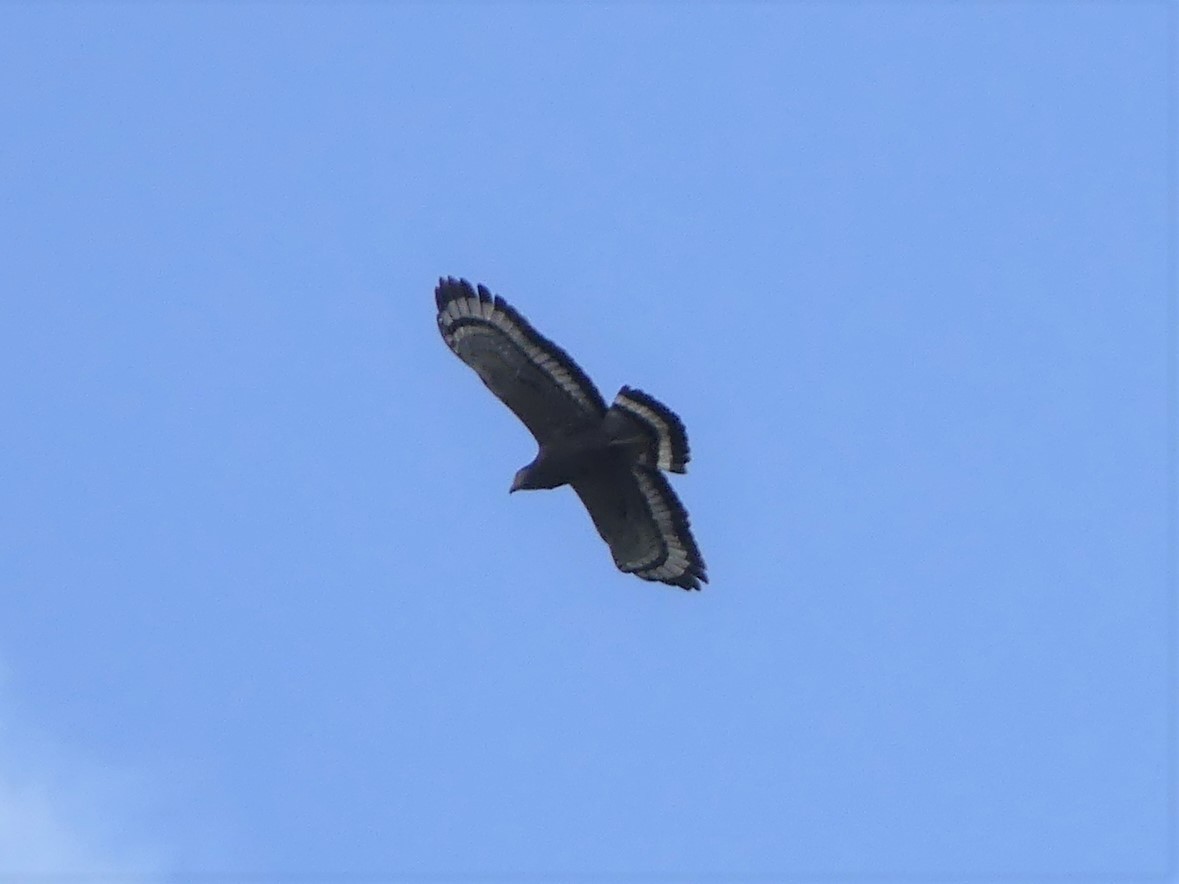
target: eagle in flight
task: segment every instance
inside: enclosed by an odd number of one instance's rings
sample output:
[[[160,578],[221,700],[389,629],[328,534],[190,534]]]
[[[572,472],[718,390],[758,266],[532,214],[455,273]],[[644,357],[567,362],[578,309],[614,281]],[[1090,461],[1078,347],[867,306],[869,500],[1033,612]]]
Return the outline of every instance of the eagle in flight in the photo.
[[[510,490],[551,489],[568,483],[579,496],[620,571],[690,590],[707,582],[705,565],[690,530],[689,516],[661,471],[683,473],[690,458],[686,430],[677,415],[646,393],[624,385],[608,409],[596,386],[568,354],[536,331],[513,307],[482,285],[474,287],[464,279],[441,278],[435,292],[438,326],[445,343],[528,428],[540,446],[536,458],[517,472]]]

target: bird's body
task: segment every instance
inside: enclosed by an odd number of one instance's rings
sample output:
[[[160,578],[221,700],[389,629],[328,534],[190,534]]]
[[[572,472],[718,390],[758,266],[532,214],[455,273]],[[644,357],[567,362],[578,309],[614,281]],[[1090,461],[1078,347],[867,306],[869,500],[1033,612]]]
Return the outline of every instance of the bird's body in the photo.
[[[446,343],[527,426],[539,443],[536,459],[518,471],[510,490],[552,489],[569,483],[582,500],[620,570],[687,589],[698,589],[707,579],[704,563],[690,531],[688,515],[660,470],[684,473],[689,456],[686,432],[678,416],[644,392],[624,386],[608,408],[594,384],[565,352],[535,331],[517,311],[481,285],[476,289],[464,280],[441,279],[435,293],[439,328]]]
[[[570,483],[616,463],[622,463],[627,453],[613,440],[604,427],[598,426],[575,431],[568,435],[558,436],[539,448],[536,458],[517,473],[511,490],[552,489]]]

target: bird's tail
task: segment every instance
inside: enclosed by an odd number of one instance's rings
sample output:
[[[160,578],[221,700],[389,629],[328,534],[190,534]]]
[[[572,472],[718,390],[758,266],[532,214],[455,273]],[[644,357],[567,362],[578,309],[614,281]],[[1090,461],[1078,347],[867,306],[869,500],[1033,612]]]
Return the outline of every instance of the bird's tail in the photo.
[[[624,386],[620,390],[606,415],[605,425],[618,444],[635,446],[639,463],[671,472],[684,473],[690,456],[685,428],[679,417],[662,403],[640,390]]]

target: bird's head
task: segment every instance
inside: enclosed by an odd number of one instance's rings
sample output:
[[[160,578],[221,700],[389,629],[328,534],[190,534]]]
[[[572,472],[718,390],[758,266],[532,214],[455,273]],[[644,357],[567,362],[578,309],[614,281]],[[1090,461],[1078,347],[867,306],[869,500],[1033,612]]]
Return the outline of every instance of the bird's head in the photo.
[[[527,490],[534,487],[530,482],[531,477],[530,472],[530,466],[526,466],[517,471],[513,480],[509,493],[513,493],[518,490]]]
[[[568,481],[561,473],[560,469],[555,469],[553,463],[541,455],[536,460],[522,468],[516,473],[509,494],[518,490],[538,490],[555,488]]]

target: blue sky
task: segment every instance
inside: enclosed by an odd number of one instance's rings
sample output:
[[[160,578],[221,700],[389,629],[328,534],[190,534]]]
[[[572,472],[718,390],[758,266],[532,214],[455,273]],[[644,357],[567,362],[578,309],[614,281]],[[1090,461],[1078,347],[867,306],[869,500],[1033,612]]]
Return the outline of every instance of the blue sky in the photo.
[[[154,882],[192,873],[431,876],[644,876],[1119,878],[1164,874],[1174,854],[1168,821],[1169,631],[1167,492],[1167,8],[1162,4],[8,4],[0,8],[0,410],[0,872],[120,870]],[[620,575],[570,490],[507,495],[513,473],[535,454],[532,438],[440,341],[431,288],[443,273],[484,281],[575,357],[609,398],[624,383],[648,390],[683,416],[694,452],[689,474],[673,481],[689,509],[713,581],[698,595]]]

